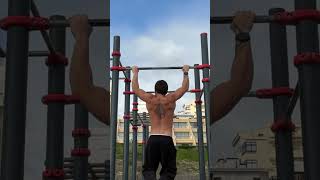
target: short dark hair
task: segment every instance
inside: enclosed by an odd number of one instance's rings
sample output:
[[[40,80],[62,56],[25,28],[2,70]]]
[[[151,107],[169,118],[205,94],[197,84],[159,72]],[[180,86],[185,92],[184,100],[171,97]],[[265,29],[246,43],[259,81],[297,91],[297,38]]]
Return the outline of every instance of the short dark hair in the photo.
[[[166,95],[168,91],[168,86],[167,82],[163,80],[160,80],[156,82],[155,87],[155,92],[163,95]]]

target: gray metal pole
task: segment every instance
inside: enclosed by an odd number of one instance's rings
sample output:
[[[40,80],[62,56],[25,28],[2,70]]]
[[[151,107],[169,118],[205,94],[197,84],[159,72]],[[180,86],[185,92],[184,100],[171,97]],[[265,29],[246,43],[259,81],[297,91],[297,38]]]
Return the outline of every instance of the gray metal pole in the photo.
[[[205,113],[206,127],[208,156],[208,163],[209,179],[211,180],[213,177],[213,164],[214,160],[213,157],[213,152],[211,134],[211,128],[210,109],[210,85],[208,79],[209,81],[209,68],[205,68],[204,70],[203,68],[203,83],[205,107]],[[209,64],[208,51],[207,33],[202,33],[201,36],[201,45],[202,59],[202,63],[205,64]]]
[[[129,172],[129,141],[130,129],[129,131],[130,123],[130,94],[125,94],[124,117],[124,150],[123,171],[123,180],[128,180]],[[129,92],[130,90],[130,81],[125,81],[125,91]],[[125,73],[126,73],[126,77],[130,79],[131,70],[126,70]]]
[[[134,95],[133,98],[133,107],[132,111],[133,117],[133,124],[134,126],[132,128],[133,132],[132,153],[133,153],[132,160],[132,180],[136,180],[137,161],[137,132],[138,128],[137,124],[138,106],[138,99],[137,95]]]
[[[64,152],[64,104],[57,102],[50,102],[47,107],[47,132],[46,161],[45,165],[47,170],[63,170]],[[65,64],[58,64],[56,65],[50,65],[48,73],[48,94],[64,94],[65,86]],[[66,47],[66,29],[62,27],[63,28],[51,28],[49,34],[52,41],[53,46],[56,50],[58,52],[64,55]],[[63,20],[66,17],[62,16],[56,15],[49,18],[55,20],[59,19]],[[49,180],[57,179],[62,180],[63,176],[56,178],[52,176],[47,178]]]
[[[196,102],[195,100],[196,105],[197,131],[198,140],[198,144],[199,164],[199,170],[200,180],[205,180],[206,178],[205,165],[204,150],[203,133],[202,114],[202,109],[201,94],[202,93],[198,92],[194,94],[196,95],[195,96]],[[195,82],[195,87],[196,89],[200,89],[200,73],[198,69],[196,69],[194,70]]]
[[[110,136],[111,147],[110,160],[110,180],[115,180],[115,169],[116,153],[116,149],[117,127],[118,107],[118,101],[119,77],[119,71],[112,71],[112,81],[111,102],[111,112],[110,127],[111,131]],[[113,52],[120,52],[120,36],[116,36],[114,37],[113,46]],[[113,66],[119,66],[119,64],[120,56],[114,54],[113,57]]]
[[[145,152],[147,139],[147,130],[148,126],[145,124],[146,120],[146,112],[144,112],[142,113],[142,117],[143,125],[142,123],[143,130],[143,134],[142,149],[142,162],[144,165],[145,161],[145,154],[146,156]],[[142,180],[144,179],[143,175],[142,177]]]
[[[320,120],[319,122],[320,113],[319,109],[320,105],[320,98],[319,94],[320,90],[320,64],[302,64],[298,66],[300,90],[300,94],[301,120],[302,125],[303,145],[305,179],[310,180],[319,180],[320,178],[319,170],[320,154],[320,143],[319,138],[320,134]],[[315,21],[308,20],[304,20],[297,24],[296,28],[297,42],[297,50],[299,54],[309,52],[319,53],[319,46],[318,23]],[[295,10],[312,9],[317,9],[316,4],[317,0],[295,0]]]
[[[270,23],[270,42],[271,54],[272,76],[272,83],[274,88],[279,87],[289,87],[288,57],[287,48],[287,41],[286,26],[282,24],[276,23]],[[292,138],[292,134],[290,130],[282,130],[280,129],[275,133],[276,149],[277,177],[282,180],[290,180],[294,179],[293,157]],[[287,106],[290,100],[290,96],[280,96],[273,99],[274,120],[276,124],[279,121],[291,121],[291,119],[284,119],[286,115]],[[284,12],[286,10],[279,8],[274,8],[269,10],[269,13],[271,16],[275,14],[280,12]]]
[[[88,122],[88,113],[86,109],[83,105],[79,104],[75,104],[75,127],[73,135],[74,139],[74,148],[81,148],[88,149],[88,139],[89,135]],[[88,156],[78,156],[74,157],[74,163],[73,172],[74,180],[87,180],[88,178]]]
[[[23,180],[24,172],[25,135],[26,121],[26,111],[28,63],[28,51],[29,33],[27,28],[16,26],[8,28],[7,41],[7,51],[6,70],[5,89],[4,112],[4,120],[2,152],[1,167],[1,180]],[[30,0],[10,0],[8,3],[8,16],[29,16],[30,6]]]

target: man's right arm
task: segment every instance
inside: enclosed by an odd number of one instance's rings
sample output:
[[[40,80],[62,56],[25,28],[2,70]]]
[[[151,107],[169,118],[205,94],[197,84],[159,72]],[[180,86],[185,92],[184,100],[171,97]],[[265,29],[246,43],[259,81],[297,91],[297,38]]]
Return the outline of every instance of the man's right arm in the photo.
[[[247,42],[238,42],[236,46],[235,58],[231,70],[231,78],[227,81],[217,86],[211,93],[211,98],[210,102],[212,103],[210,114],[211,124],[217,121],[230,112],[241,99],[244,96],[250,91],[252,85],[253,77],[253,60],[251,46],[249,39]],[[238,12],[233,22],[232,27],[237,35],[237,31],[244,32],[250,32],[255,15],[250,12]]]
[[[84,16],[76,16],[70,19],[71,29],[73,33],[75,38],[75,42],[73,54],[71,63],[70,72],[70,82],[71,86],[72,94],[79,97],[81,102],[87,109],[90,112],[101,122],[108,125],[110,123],[109,119],[110,113],[110,93],[103,88],[94,86],[92,79],[92,74],[89,62],[89,40],[90,30],[88,26],[87,18]]]

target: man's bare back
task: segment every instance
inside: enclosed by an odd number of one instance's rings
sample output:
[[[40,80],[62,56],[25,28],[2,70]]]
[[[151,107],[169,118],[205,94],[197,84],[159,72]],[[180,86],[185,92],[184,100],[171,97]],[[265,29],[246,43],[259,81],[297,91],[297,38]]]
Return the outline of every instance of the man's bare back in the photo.
[[[174,112],[176,105],[175,101],[170,94],[169,94],[165,96],[157,94],[152,96],[150,100],[146,105],[151,121],[151,125],[152,129],[151,130],[151,134],[167,135],[170,136],[172,135],[172,128]]]

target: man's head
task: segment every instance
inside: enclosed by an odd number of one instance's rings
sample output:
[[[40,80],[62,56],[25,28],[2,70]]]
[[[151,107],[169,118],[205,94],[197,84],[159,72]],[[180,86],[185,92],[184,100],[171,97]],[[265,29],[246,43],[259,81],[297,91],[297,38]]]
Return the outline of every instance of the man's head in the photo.
[[[155,92],[163,95],[166,95],[168,91],[168,86],[167,82],[163,80],[160,80],[156,82],[155,87]]]

